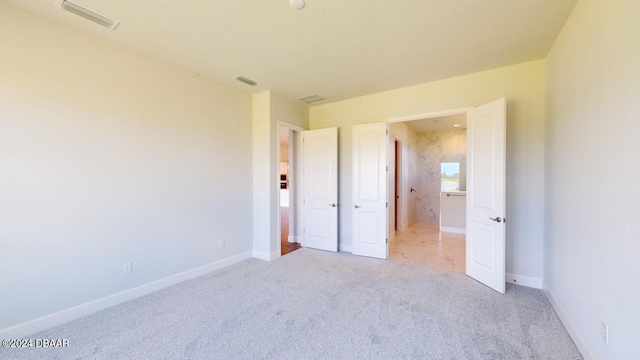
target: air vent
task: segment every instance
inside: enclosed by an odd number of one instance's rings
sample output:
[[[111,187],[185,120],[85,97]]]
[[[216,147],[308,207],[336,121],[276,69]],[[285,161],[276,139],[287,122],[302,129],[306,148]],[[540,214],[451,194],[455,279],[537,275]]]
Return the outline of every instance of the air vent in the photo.
[[[246,84],[250,86],[255,86],[259,84],[255,81],[250,79],[243,76],[236,76],[235,79]]]
[[[79,16],[110,29],[115,30],[119,24],[119,22],[113,20],[89,10],[78,5],[65,0],[57,0],[57,5],[63,9],[74,14]]]
[[[308,95],[310,96],[305,96],[298,99],[308,104],[315,104],[319,103],[324,102],[327,100],[317,95]]]

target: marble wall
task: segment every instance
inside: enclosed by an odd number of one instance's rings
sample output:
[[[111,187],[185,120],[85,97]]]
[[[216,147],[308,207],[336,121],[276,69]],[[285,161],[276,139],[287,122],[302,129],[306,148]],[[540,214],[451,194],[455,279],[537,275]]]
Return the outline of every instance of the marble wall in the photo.
[[[440,220],[441,165],[441,163],[454,162],[460,162],[460,191],[466,190],[466,129],[449,130],[429,132],[416,134],[415,146],[417,159],[415,169],[415,185],[411,185],[417,190],[410,197],[410,202],[415,198],[416,219],[418,223],[439,224]]]
[[[409,186],[417,191],[410,191],[408,199],[408,222],[410,226],[418,222],[417,211],[417,199],[418,177],[418,148],[417,141],[418,137],[416,132],[410,127],[408,127],[407,155],[408,167],[408,172]]]

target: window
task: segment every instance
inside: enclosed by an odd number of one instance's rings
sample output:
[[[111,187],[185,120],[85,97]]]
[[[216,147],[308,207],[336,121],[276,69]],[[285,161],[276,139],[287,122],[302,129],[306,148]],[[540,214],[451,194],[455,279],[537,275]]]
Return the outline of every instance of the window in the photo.
[[[460,191],[460,162],[454,162],[452,163],[441,163],[441,191]]]

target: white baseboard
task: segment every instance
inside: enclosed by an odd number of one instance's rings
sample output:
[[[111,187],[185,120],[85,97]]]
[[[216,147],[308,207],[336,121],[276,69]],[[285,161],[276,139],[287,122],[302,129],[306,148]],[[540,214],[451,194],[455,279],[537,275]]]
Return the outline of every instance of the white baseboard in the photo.
[[[293,236],[289,235],[288,238],[288,242],[291,243],[300,243],[301,245],[301,237],[299,236]]]
[[[554,297],[549,289],[545,288],[544,291],[547,298],[573,341],[585,360],[594,360],[596,359],[594,355],[590,350],[586,343],[579,334],[575,328],[572,323],[562,310],[556,301]]]
[[[520,275],[508,273],[506,273],[506,282],[522,286],[538,289],[543,289],[543,282],[541,278],[537,278]]]
[[[441,227],[440,230],[441,232],[445,232],[459,234],[466,234],[466,228],[461,228],[445,227]]]
[[[268,253],[254,250],[252,254],[254,258],[256,258],[265,261],[272,261],[280,257],[281,256],[279,252]]]
[[[82,304],[48,315],[3,329],[0,329],[0,338],[4,339],[21,338],[50,328],[91,314],[125,302],[180,283],[206,274],[251,258],[251,252],[246,252],[208,264],[148,283]]]
[[[345,244],[339,243],[339,247],[338,245],[339,251],[344,252],[352,253],[352,245],[348,244]]]

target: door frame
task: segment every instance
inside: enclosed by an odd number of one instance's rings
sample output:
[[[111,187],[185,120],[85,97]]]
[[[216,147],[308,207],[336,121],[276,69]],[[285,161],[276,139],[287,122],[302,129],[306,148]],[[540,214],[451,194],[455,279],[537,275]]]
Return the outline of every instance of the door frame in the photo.
[[[388,162],[389,170],[387,174],[389,207],[388,234],[389,241],[394,239],[396,230],[391,225],[391,219],[397,216],[394,220],[394,224],[398,231],[405,230],[404,225],[406,218],[403,209],[405,204],[405,200],[404,192],[406,187],[404,183],[406,179],[403,170],[402,166],[405,160],[405,152],[404,148],[407,140],[390,133],[388,147]],[[393,200],[393,193],[397,191],[398,198]],[[392,209],[396,213],[392,214]],[[393,143],[393,150],[391,147]],[[393,161],[393,167],[391,165]]]
[[[278,120],[278,130],[282,127],[290,128],[290,134],[298,133],[298,136],[290,136],[289,150],[290,168],[292,158],[296,160],[293,168],[293,181],[289,181],[290,197],[290,206],[294,202],[295,217],[289,210],[289,238],[292,238],[304,246],[302,233],[296,234],[297,231],[292,232],[291,230],[301,230],[303,225],[302,222],[303,217],[302,188],[302,132],[306,130],[299,126]],[[279,188],[276,199],[278,205],[277,220],[276,226],[278,235],[277,248],[277,254],[276,258],[282,256],[282,245],[281,238],[282,237],[280,203],[281,200]],[[277,161],[274,165],[277,169],[277,178],[275,182],[278,186],[280,183],[280,161],[281,157],[280,142],[278,137],[278,146],[276,146],[276,155]]]
[[[474,109],[475,106],[466,107],[423,113],[416,114],[398,117],[388,118],[384,120],[388,125],[388,126],[393,123],[403,123],[411,121],[455,115],[467,114],[469,110]],[[405,204],[409,204],[408,197],[411,195],[401,190],[400,201],[399,203]],[[401,160],[403,163],[408,160],[403,152]],[[391,166],[390,156],[387,156],[387,167]],[[392,195],[388,193],[387,197],[387,201],[392,201],[391,197]],[[387,208],[387,219],[389,219],[389,208]],[[390,229],[388,229],[390,240],[392,235]],[[394,135],[395,140],[399,140],[402,145],[402,140],[397,138]],[[387,244],[387,252],[388,248],[389,244]],[[389,179],[388,175],[387,179]]]

